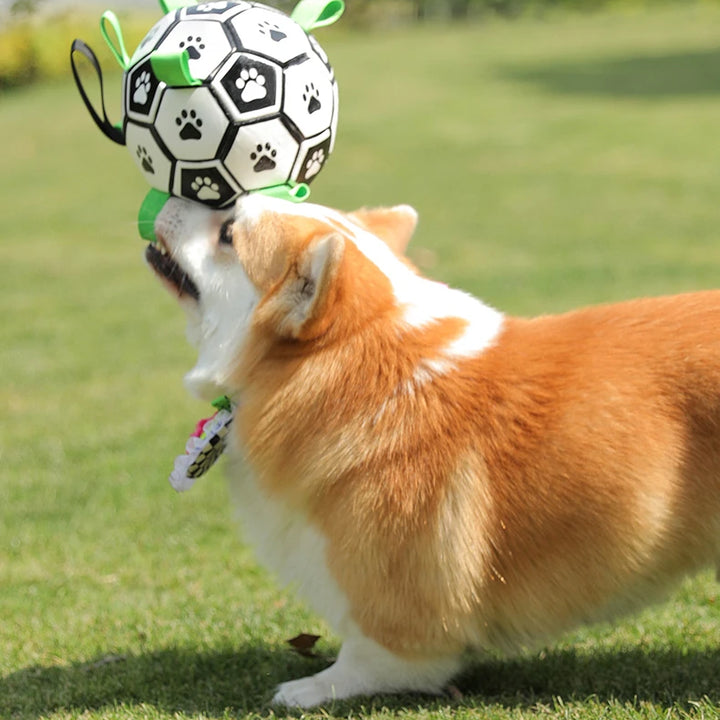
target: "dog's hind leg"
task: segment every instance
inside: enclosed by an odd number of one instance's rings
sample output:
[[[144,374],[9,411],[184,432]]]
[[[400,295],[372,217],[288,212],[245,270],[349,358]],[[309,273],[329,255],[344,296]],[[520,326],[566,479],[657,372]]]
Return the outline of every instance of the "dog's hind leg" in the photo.
[[[460,668],[460,656],[445,656],[432,659],[408,660],[393,654],[372,640],[358,634],[344,643],[334,664],[318,674],[293,681],[283,683],[279,686],[272,703],[286,706],[307,708],[358,695],[369,695],[381,693],[418,692],[435,694],[441,692],[451,678]]]

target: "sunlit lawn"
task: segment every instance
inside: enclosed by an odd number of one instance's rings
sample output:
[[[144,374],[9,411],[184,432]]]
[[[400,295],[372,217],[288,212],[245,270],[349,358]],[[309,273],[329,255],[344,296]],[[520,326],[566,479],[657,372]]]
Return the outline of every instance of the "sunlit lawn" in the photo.
[[[0,332],[0,718],[214,718],[272,714],[267,701],[276,682],[321,669],[338,649],[337,639],[256,566],[236,533],[221,472],[216,469],[191,492],[178,497],[165,479],[194,422],[207,408],[185,396],[181,381],[193,358],[184,341],[182,315],[144,268],[134,220],[146,187],[127,154],[96,132],[70,82],[0,95],[0,251],[2,319]],[[554,18],[452,28],[434,27],[355,35],[337,27],[320,36],[334,63],[341,89],[341,126],[336,153],[313,187],[315,201],[347,208],[409,201],[419,209],[421,222],[411,255],[424,270],[511,312],[531,314],[567,309],[579,304],[716,286],[720,272],[720,10],[691,3],[683,9]],[[669,603],[616,626],[585,629],[540,653],[511,661],[477,657],[456,683],[464,698],[383,698],[338,704],[310,716],[659,718],[673,715],[719,716],[720,618],[711,574],[686,584]],[[322,634],[319,660],[290,654],[284,640],[302,631]]]

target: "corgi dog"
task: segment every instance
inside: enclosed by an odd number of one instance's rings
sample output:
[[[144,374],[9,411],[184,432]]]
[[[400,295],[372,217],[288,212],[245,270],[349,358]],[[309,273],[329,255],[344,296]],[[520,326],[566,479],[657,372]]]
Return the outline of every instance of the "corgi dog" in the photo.
[[[297,591],[344,638],[336,663],[315,675],[279,685],[273,701],[288,706],[309,707],[360,694],[441,691],[458,671],[467,648],[494,648],[508,653],[543,643],[578,624],[608,619],[658,599],[685,575],[717,562],[720,551],[720,291],[632,301],[531,319],[505,315],[465,293],[421,276],[402,255],[416,225],[417,214],[407,206],[348,213],[256,195],[243,196],[230,211],[219,211],[171,198],[155,221],[158,242],[147,249],[147,260],[187,312],[189,340],[198,347],[198,362],[186,375],[187,388],[202,399],[226,394],[237,404],[227,452],[231,485],[244,532],[261,560]]]

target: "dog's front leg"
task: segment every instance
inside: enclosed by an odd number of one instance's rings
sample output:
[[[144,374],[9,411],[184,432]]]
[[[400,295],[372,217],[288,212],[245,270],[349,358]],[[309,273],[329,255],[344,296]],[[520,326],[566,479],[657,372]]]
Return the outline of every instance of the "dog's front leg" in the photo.
[[[460,656],[443,656],[431,659],[409,660],[393,654],[375,642],[358,633],[343,644],[336,662],[328,668],[315,675],[284,683],[279,686],[272,703],[292,707],[307,708],[358,695],[369,695],[381,693],[418,692],[435,694],[441,692],[447,683],[460,667]]]

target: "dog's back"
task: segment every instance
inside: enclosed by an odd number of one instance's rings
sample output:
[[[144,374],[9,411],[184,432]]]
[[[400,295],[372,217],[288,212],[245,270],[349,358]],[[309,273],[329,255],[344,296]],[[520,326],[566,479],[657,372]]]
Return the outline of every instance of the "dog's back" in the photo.
[[[241,434],[268,494],[301,510],[325,540],[329,571],[348,600],[351,615],[362,631],[396,653],[458,651],[468,644],[513,649],[545,639],[580,622],[606,618],[654,598],[685,573],[715,561],[720,513],[720,413],[720,292],[632,302],[530,320],[504,317],[484,349],[470,356],[449,357],[446,349],[466,331],[467,306],[454,318],[449,300],[442,316],[423,326],[398,332],[397,318],[376,288],[371,299],[382,306],[366,324],[356,322],[352,333],[335,342],[289,344],[281,339],[254,372],[258,385],[270,391],[242,408]],[[354,276],[349,288],[335,289],[334,323],[343,324],[337,298],[363,292]]]

